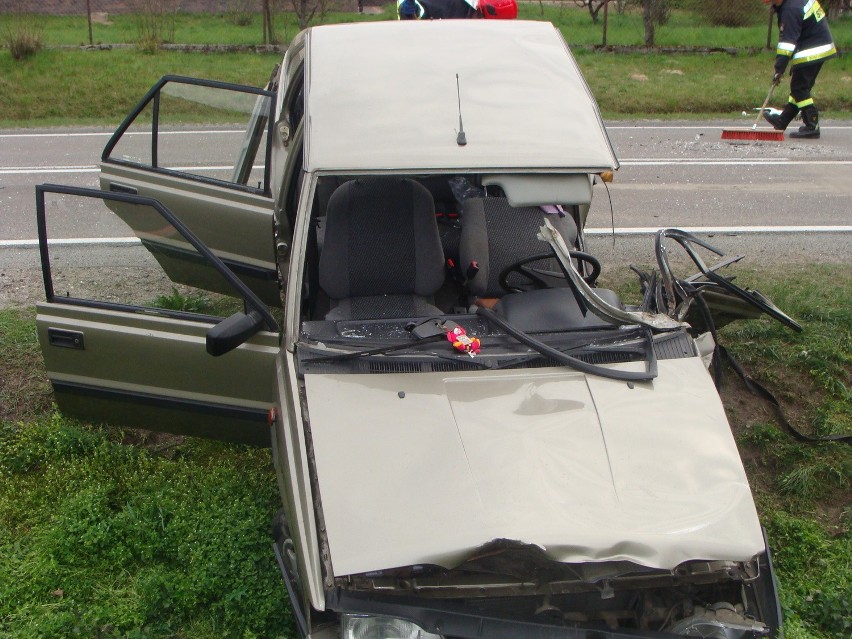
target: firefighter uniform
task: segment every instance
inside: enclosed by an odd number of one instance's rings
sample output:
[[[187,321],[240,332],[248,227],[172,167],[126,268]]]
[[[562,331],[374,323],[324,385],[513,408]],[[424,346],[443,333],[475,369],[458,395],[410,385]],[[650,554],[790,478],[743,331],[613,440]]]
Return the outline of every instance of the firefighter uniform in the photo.
[[[816,138],[820,136],[818,111],[811,96],[811,92],[823,63],[828,59],[837,56],[837,51],[832,39],[825,11],[818,0],[783,0],[774,4],[778,19],[779,39],[776,51],[775,72],[775,82],[781,78],[789,63],[792,67],[788,103],[779,115],[764,114],[765,118],[778,130],[784,130],[801,109],[804,124],[790,136]]]
[[[479,12],[476,8],[476,0],[471,0],[473,4],[463,0],[398,0],[398,19],[463,19],[479,17]]]

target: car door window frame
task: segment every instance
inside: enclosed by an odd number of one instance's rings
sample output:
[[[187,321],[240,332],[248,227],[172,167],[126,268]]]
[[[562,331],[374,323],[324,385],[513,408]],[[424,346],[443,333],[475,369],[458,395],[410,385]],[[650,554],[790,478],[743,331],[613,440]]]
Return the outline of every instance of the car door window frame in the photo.
[[[109,192],[96,189],[49,184],[36,185],[36,211],[39,246],[46,300],[51,303],[62,303],[73,305],[102,308],[110,310],[136,312],[150,307],[97,300],[60,296],[56,296],[53,286],[47,230],[47,222],[45,196],[48,193],[122,202],[150,207],[158,212],[233,288],[237,296],[242,297],[246,312],[253,310],[259,314],[266,329],[273,332],[280,331],[277,322],[263,301],[250,289],[199,239],[167,208],[154,198],[118,192]],[[223,321],[221,317],[164,309],[157,309],[158,313],[175,318],[216,323]]]
[[[113,134],[104,149],[101,158],[102,162],[134,167],[161,173],[176,175],[188,179],[211,184],[220,185],[266,196],[271,196],[271,144],[277,92],[249,86],[177,75],[166,75],[153,85],[129,114],[125,118]],[[252,94],[268,98],[265,127],[267,136],[265,152],[263,188],[259,188],[233,182],[158,166],[159,105],[160,93],[163,87],[170,82]],[[142,163],[114,157],[111,154],[122,137],[149,104],[152,103],[153,115],[151,126],[151,163]],[[254,113],[249,122],[249,129],[257,128]]]

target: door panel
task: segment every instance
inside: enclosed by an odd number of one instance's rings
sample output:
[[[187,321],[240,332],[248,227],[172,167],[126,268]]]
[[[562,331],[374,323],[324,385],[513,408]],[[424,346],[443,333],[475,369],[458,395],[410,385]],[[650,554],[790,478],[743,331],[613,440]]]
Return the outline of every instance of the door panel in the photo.
[[[135,194],[157,199],[173,212],[254,291],[269,305],[280,305],[272,220],[273,202],[270,191],[271,116],[276,93],[255,88],[167,75],[153,86],[113,135],[102,155],[100,183],[104,191]],[[110,201],[108,205],[156,252],[157,257],[174,281],[199,286],[205,282],[204,269],[185,265],[190,258],[180,237],[157,235],[157,229],[143,228],[123,203]],[[189,126],[186,121],[201,123]]]
[[[96,422],[260,445],[269,445],[269,410],[278,406],[275,383],[278,335],[267,331],[260,333],[235,350],[221,357],[212,357],[205,351],[205,338],[210,323],[65,304],[45,302],[37,305],[37,328],[46,366],[58,406],[63,413]],[[74,337],[81,346],[71,347],[56,339],[57,334]]]
[[[97,422],[263,445],[270,442],[269,413],[280,408],[275,372],[279,355],[278,322],[266,307],[179,219],[157,201],[127,194],[47,185],[37,187],[37,215],[47,301],[37,305],[37,328],[48,376],[54,388],[57,403],[64,413]],[[168,238],[180,238],[189,261],[205,268],[204,289],[227,292],[221,296],[174,283],[140,242],[94,244],[84,247],[61,236],[81,237],[66,225],[69,219],[99,220],[112,209],[124,207],[146,228],[160,228]],[[208,332],[231,314],[250,311],[262,317],[262,328],[234,349],[216,358],[208,353]]]
[[[231,190],[223,186],[188,180],[168,174],[148,171],[135,167],[101,163],[101,187],[104,191],[137,194],[156,199],[177,215],[232,271],[268,305],[281,306],[275,258],[271,200],[262,195]],[[205,269],[191,262],[191,249],[178,234],[163,235],[161,229],[148,227],[134,212],[134,208],[121,202],[110,202],[109,207],[125,222],[155,255],[174,282],[205,288]]]

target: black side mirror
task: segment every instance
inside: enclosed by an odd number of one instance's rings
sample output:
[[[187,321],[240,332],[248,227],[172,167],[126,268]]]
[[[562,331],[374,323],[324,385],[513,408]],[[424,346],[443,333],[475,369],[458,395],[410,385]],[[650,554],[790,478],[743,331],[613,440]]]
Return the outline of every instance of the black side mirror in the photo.
[[[206,338],[206,349],[209,354],[215,356],[220,356],[236,348],[260,330],[263,324],[263,320],[260,314],[254,310],[246,314],[238,312],[220,322],[208,331]]]

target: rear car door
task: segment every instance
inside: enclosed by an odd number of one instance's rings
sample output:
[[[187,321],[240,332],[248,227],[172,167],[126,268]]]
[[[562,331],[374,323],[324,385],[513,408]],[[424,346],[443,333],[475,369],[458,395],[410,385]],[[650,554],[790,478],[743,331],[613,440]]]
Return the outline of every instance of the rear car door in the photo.
[[[47,370],[60,409],[66,414],[97,422],[262,445],[270,443],[270,420],[281,407],[276,380],[279,363],[279,318],[207,247],[171,211],[156,200],[129,194],[43,184],[36,190],[39,237],[46,301],[37,305],[37,330]],[[112,209],[120,209],[145,228],[158,228],[163,237],[180,238],[193,277],[203,280],[198,288],[172,281],[145,241],[147,231],[137,235],[119,219],[114,220],[119,237],[79,244],[80,233],[70,222],[108,215]]]
[[[165,76],[151,88],[115,132],[102,153],[100,183],[102,191],[153,197],[177,215],[205,244],[267,304],[281,305],[273,227],[273,196],[271,190],[271,129],[276,101],[275,72],[266,89],[178,76]],[[152,233],[147,241],[160,249],[156,257],[173,281],[191,285],[202,283],[192,265],[192,250],[179,238],[163,239]],[[135,230],[142,230],[140,221],[133,218],[134,208],[109,200],[106,204]]]

